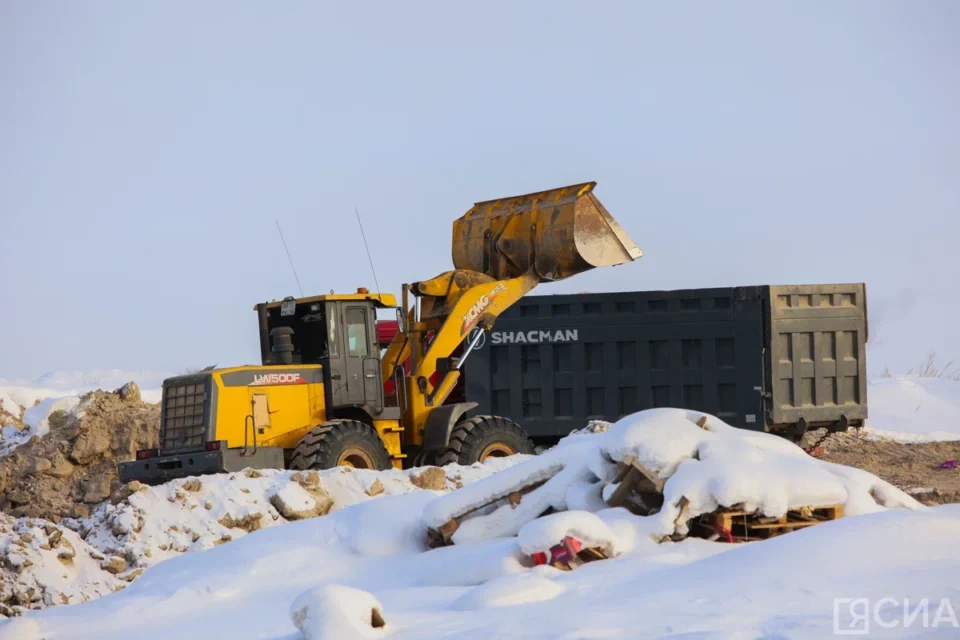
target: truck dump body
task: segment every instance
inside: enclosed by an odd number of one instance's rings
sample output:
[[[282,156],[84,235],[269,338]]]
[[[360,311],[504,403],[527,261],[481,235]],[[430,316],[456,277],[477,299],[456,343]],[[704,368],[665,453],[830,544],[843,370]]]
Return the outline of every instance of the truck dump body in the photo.
[[[527,297],[502,316],[467,364],[466,400],[479,403],[476,412],[512,416],[533,438],[556,439],[592,419],[615,420],[624,415],[652,407],[678,407],[703,410],[739,427],[760,430],[790,429],[798,425],[856,425],[866,417],[864,346],[866,341],[865,286],[851,285],[767,286]]]

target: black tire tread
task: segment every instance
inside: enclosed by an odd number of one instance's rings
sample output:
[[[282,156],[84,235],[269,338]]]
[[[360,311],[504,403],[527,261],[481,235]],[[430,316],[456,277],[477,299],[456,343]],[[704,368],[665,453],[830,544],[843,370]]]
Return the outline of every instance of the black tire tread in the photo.
[[[393,468],[390,456],[377,432],[370,426],[357,420],[335,419],[324,423],[316,427],[303,436],[294,449],[288,468],[296,470],[321,469],[331,468],[326,463],[339,457],[338,449],[346,438],[360,438],[367,446],[377,468],[383,470]]]
[[[477,461],[481,452],[480,444],[484,438],[496,433],[500,433],[516,439],[521,445],[516,453],[527,454],[534,454],[534,443],[518,424],[511,420],[498,416],[483,415],[472,417],[457,424],[452,432],[446,449],[437,456],[436,463],[439,466],[455,463],[467,466]]]

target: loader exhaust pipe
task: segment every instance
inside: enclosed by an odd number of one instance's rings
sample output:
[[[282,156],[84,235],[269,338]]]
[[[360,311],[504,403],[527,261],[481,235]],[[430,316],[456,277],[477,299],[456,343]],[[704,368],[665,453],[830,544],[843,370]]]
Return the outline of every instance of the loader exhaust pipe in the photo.
[[[558,281],[597,267],[614,266],[641,258],[642,252],[592,192],[596,182],[590,182],[519,196],[476,203],[466,214],[453,223],[453,261],[456,268],[483,273],[495,279],[514,278],[532,271],[540,281]]]

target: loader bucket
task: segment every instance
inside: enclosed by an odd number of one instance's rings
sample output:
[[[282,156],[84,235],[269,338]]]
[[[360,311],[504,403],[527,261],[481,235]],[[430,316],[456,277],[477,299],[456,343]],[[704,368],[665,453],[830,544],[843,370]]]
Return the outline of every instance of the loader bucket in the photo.
[[[638,258],[643,254],[591,191],[597,183],[589,182],[531,194],[477,203],[453,224],[453,261],[456,268],[480,272],[497,279],[518,277],[532,270],[541,281],[558,281],[596,267],[620,265]]]

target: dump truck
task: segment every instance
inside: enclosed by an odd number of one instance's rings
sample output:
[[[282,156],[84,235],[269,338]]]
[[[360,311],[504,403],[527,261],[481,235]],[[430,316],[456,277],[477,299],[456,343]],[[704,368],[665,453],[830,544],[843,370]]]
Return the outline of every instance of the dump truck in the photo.
[[[485,415],[465,416],[477,403],[448,401],[468,357],[501,314],[542,282],[557,282],[596,267],[620,265],[641,258],[641,251],[594,195],[594,181],[525,195],[478,202],[453,224],[452,256],[454,268],[428,280],[403,285],[399,305],[395,295],[359,289],[355,293],[292,297],[256,305],[262,364],[212,369],[170,378],[163,382],[159,447],[136,452],[136,460],[119,465],[121,482],[137,481],[153,484],[184,476],[259,468],[321,469],[342,466],[370,469],[453,463],[468,465],[492,457],[534,452],[534,444],[516,422],[505,416]],[[376,326],[377,310],[396,309],[399,332],[381,353]]]
[[[867,417],[866,348],[868,339],[867,290],[865,283],[827,283],[823,284],[740,286],[668,291],[635,291],[526,297],[499,318],[495,329],[478,345],[465,369],[464,400],[478,402],[475,412],[511,414],[537,445],[549,445],[591,420],[613,421],[641,410],[660,407],[681,407],[710,413],[736,427],[778,434],[799,442],[808,430],[824,429],[829,433],[862,426]]]

